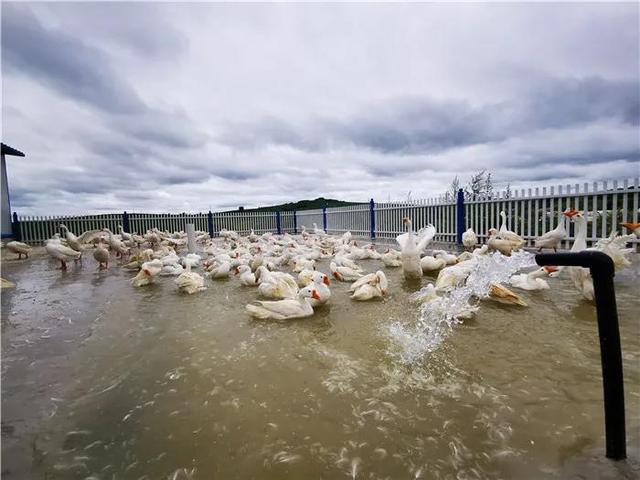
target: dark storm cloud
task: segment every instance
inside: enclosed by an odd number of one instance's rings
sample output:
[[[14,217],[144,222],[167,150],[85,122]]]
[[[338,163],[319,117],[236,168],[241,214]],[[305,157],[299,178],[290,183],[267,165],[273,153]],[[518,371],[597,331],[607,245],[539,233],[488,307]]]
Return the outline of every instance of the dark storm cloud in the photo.
[[[27,75],[35,81],[41,83],[70,98],[84,102],[110,116],[114,128],[121,129],[131,136],[140,140],[175,148],[186,148],[202,145],[206,139],[183,113],[168,112],[147,106],[133,89],[122,77],[108,55],[101,50],[89,45],[79,38],[67,34],[62,31],[44,27],[36,17],[27,10],[3,5],[2,36],[3,67],[21,75]]]
[[[107,2],[75,2],[71,4],[56,5],[58,11],[76,26],[85,26],[91,33],[92,38],[103,38],[127,49],[133,54],[146,59],[171,59],[183,54],[188,47],[188,40],[183,34],[175,29],[170,18],[164,17],[156,4],[148,2],[129,2],[126,7],[126,15],[114,15],[114,8]]]
[[[214,175],[227,180],[242,181],[261,177],[262,175],[258,172],[243,171],[239,170],[227,169],[222,169],[220,170],[214,170]]]
[[[182,112],[166,112],[158,110],[149,110],[145,113],[140,115],[122,116],[113,117],[111,120],[113,127],[118,129],[135,139],[162,147],[181,149],[194,148],[204,145],[208,139]]]
[[[521,107],[530,112],[530,122],[539,128],[560,128],[605,118],[616,118],[626,123],[634,125],[640,124],[640,84],[636,81],[623,81],[607,80],[597,77],[590,77],[581,79],[547,79],[544,84],[533,89],[530,96]]]
[[[138,113],[145,110],[145,106],[135,92],[125,83],[121,81],[115,71],[110,68],[108,59],[101,51],[86,44],[81,40],[63,32],[45,28],[34,15],[25,9],[3,5],[2,26],[2,57],[3,69],[15,70],[53,88],[58,92],[71,98],[77,99],[109,112],[120,113]]]
[[[371,105],[343,120],[317,118],[295,125],[280,119],[269,117],[261,119],[259,123],[238,125],[222,131],[218,138],[238,148],[258,148],[268,145],[284,145],[304,151],[325,151],[336,146],[347,146],[367,149],[385,154],[421,154],[434,153],[453,148],[505,140],[510,137],[541,129],[567,128],[604,119],[616,119],[632,125],[640,124],[640,83],[633,81],[611,81],[595,77],[581,79],[565,78],[546,78],[543,83],[531,89],[524,98],[513,98],[505,102],[474,107],[467,102],[451,100],[440,101],[417,97],[393,99]]]

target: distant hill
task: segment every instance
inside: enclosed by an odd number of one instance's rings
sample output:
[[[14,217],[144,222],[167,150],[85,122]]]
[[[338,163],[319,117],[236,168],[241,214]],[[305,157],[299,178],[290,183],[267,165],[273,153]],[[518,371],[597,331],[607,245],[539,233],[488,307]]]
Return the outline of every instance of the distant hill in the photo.
[[[265,212],[286,211],[290,211],[297,210],[295,211],[314,209],[346,206],[357,205],[357,202],[348,202],[332,199],[327,199],[320,197],[313,200],[303,200],[296,202],[251,209],[245,209],[245,211]]]

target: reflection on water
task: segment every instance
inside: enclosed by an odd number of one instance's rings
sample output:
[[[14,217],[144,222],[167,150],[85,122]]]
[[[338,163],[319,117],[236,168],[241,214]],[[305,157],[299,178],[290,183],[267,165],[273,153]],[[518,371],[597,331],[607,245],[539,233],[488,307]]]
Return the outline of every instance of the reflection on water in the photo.
[[[177,295],[172,279],[165,278],[149,288],[133,289],[126,280],[130,275],[114,267],[106,274],[87,267],[65,274],[50,270],[49,260],[35,257],[31,263],[3,265],[4,275],[18,285],[15,291],[3,295],[3,457],[7,478],[164,478],[187,479],[232,478],[564,478],[568,476],[631,478],[637,473],[639,416],[640,342],[634,312],[639,307],[633,275],[618,278],[618,297],[624,352],[631,461],[616,464],[603,460],[603,429],[599,349],[594,309],[582,301],[568,279],[551,279],[551,291],[519,292],[531,306],[517,310],[484,301],[475,320],[453,325],[409,364],[394,354],[401,345],[389,332],[394,322],[400,322],[414,341],[420,332],[421,313],[409,297],[421,285],[403,286],[400,270],[387,269],[391,295],[383,301],[359,303],[348,300],[348,284],[332,284],[332,301],[312,318],[286,322],[259,322],[246,317],[242,307],[257,295],[255,289],[241,288],[235,279],[211,283],[207,291],[191,296]],[[363,261],[368,272],[379,268],[376,261]]]

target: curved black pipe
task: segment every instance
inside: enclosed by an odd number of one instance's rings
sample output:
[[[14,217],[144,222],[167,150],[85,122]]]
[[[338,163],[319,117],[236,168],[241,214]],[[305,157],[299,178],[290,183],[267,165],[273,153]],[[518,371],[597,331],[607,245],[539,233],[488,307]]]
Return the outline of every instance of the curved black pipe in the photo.
[[[577,266],[589,269],[593,280],[601,355],[605,418],[606,446],[606,457],[617,460],[626,458],[625,408],[622,359],[615,290],[613,282],[614,272],[614,263],[608,255],[598,251],[584,251],[573,253],[536,254],[536,263],[541,266]]]

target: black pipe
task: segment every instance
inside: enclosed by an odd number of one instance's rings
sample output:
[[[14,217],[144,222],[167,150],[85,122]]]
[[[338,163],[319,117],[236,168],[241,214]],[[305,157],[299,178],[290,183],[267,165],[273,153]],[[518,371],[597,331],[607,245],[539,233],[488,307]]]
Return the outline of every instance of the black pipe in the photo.
[[[575,253],[536,254],[536,263],[541,266],[577,266],[589,269],[593,280],[601,355],[605,418],[606,446],[606,457],[617,460],[626,458],[625,410],[624,397],[623,369],[615,290],[613,281],[614,273],[614,263],[608,255],[598,251],[584,251]]]

